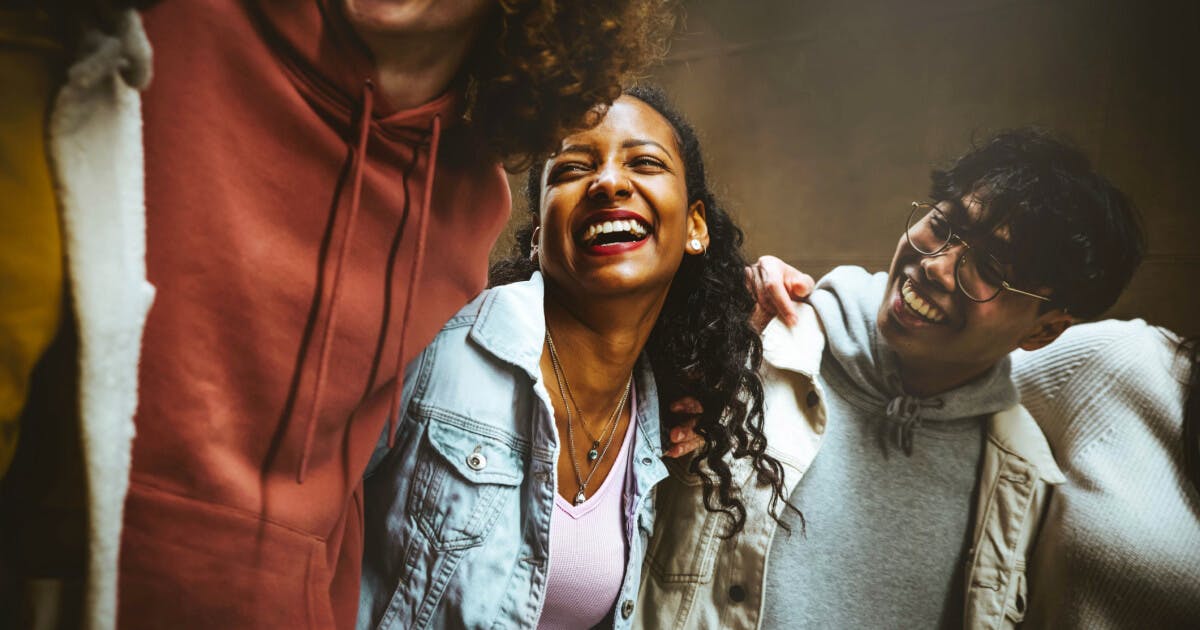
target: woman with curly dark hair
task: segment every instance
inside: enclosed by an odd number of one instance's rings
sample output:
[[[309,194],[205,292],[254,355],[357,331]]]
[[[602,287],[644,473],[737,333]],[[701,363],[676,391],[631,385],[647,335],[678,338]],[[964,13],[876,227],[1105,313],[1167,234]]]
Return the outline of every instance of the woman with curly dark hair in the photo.
[[[707,408],[695,430],[707,440],[692,465],[705,486],[708,510],[730,514],[731,534],[743,528],[746,510],[736,492],[727,456],[749,460],[762,481],[781,488],[781,465],[763,452],[761,385],[754,371],[762,356],[759,338],[747,321],[755,303],[745,285],[740,232],[708,190],[696,135],[656,91],[637,88],[616,101],[595,128],[569,136],[530,176],[531,225],[522,232],[517,255],[493,269],[494,286],[458,313],[415,362],[405,381],[403,410],[391,449],[381,447],[366,480],[366,546],[360,626],[591,628],[607,619],[621,629],[631,625],[644,555],[655,517],[650,495],[665,476],[659,394],[697,396]]]
[[[59,199],[38,209],[61,210],[71,315],[38,375],[79,374],[76,382],[39,375],[31,386],[22,434],[30,451],[17,454],[11,479],[30,480],[0,510],[21,536],[5,538],[23,557],[48,557],[51,551],[78,551],[52,569],[79,582],[83,623],[91,627],[348,627],[354,626],[362,555],[361,476],[387,419],[395,417],[404,368],[459,308],[485,287],[487,255],[511,210],[502,161],[518,164],[556,145],[566,131],[594,122],[587,114],[618,96],[621,83],[661,56],[672,19],[669,0],[51,0],[22,3],[60,23],[62,46],[47,53],[77,60],[45,82],[61,82],[45,136]],[[47,488],[73,484],[80,503],[66,508]],[[52,461],[74,461],[72,444],[82,444],[83,466],[53,467]],[[19,567],[17,580],[50,577],[36,567]],[[77,537],[67,544],[50,537],[67,530]],[[60,427],[81,427],[74,443]]]

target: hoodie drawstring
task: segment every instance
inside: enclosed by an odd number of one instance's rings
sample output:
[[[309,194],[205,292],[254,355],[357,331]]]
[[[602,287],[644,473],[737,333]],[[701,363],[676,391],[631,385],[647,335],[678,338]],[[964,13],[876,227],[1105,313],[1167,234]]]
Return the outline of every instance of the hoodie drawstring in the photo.
[[[404,384],[404,374],[406,367],[404,360],[405,341],[414,297],[420,276],[425,252],[428,218],[431,210],[432,194],[439,148],[441,129],[441,115],[435,115],[432,122],[432,134],[423,199],[418,215],[416,252],[411,266],[400,330],[400,337],[393,390],[389,406],[387,427],[388,433],[388,448],[394,447],[397,415],[399,411],[399,402]]]
[[[358,138],[353,161],[353,179],[349,212],[340,240],[336,259],[329,303],[330,309],[327,322],[322,333],[318,365],[314,386],[314,395],[308,411],[305,423],[305,438],[297,476],[297,483],[304,482],[322,396],[324,392],[324,382],[332,346],[330,342],[337,323],[340,283],[344,262],[359,209],[373,106],[373,82],[366,80],[363,90],[363,104],[360,116]]]
[[[940,399],[926,400],[911,396],[902,395],[892,398],[888,403],[885,410],[885,416],[891,422],[893,440],[901,447],[906,456],[911,456],[913,451],[913,436],[915,432],[921,425],[921,412],[928,408],[941,408],[944,402]]]

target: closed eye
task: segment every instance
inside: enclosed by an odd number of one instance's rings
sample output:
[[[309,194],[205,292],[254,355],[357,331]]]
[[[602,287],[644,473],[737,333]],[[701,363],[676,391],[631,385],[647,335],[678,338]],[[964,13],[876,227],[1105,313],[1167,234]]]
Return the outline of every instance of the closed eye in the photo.
[[[663,161],[651,156],[638,156],[629,161],[630,166],[642,172],[653,171],[662,171],[669,170]]]
[[[551,170],[548,177],[548,182],[553,183],[569,179],[592,170],[592,165],[580,162],[563,162],[554,165]]]

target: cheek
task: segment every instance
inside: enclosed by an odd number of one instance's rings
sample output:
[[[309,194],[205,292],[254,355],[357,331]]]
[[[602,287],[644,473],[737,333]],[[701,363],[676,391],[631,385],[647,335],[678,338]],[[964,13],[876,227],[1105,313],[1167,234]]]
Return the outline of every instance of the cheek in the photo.
[[[897,243],[895,251],[889,269],[894,273],[903,261],[914,253],[909,246],[903,234],[901,234]]]
[[[968,323],[979,331],[979,336],[983,343],[994,344],[1003,341],[1005,345],[1012,345],[1018,342],[1031,325],[1032,319],[1023,309],[1014,309],[997,301],[978,304],[969,313]]]

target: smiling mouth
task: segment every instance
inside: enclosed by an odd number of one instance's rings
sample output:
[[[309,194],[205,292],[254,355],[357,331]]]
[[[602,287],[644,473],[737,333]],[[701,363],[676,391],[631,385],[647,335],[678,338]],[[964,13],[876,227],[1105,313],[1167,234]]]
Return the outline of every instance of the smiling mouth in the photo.
[[[593,222],[585,227],[578,239],[585,247],[600,247],[640,242],[648,237],[650,227],[636,219],[618,219]]]
[[[906,278],[900,289],[901,297],[904,304],[912,313],[931,323],[940,323],[946,319],[946,314],[935,305],[925,300],[914,288],[911,280]]]

